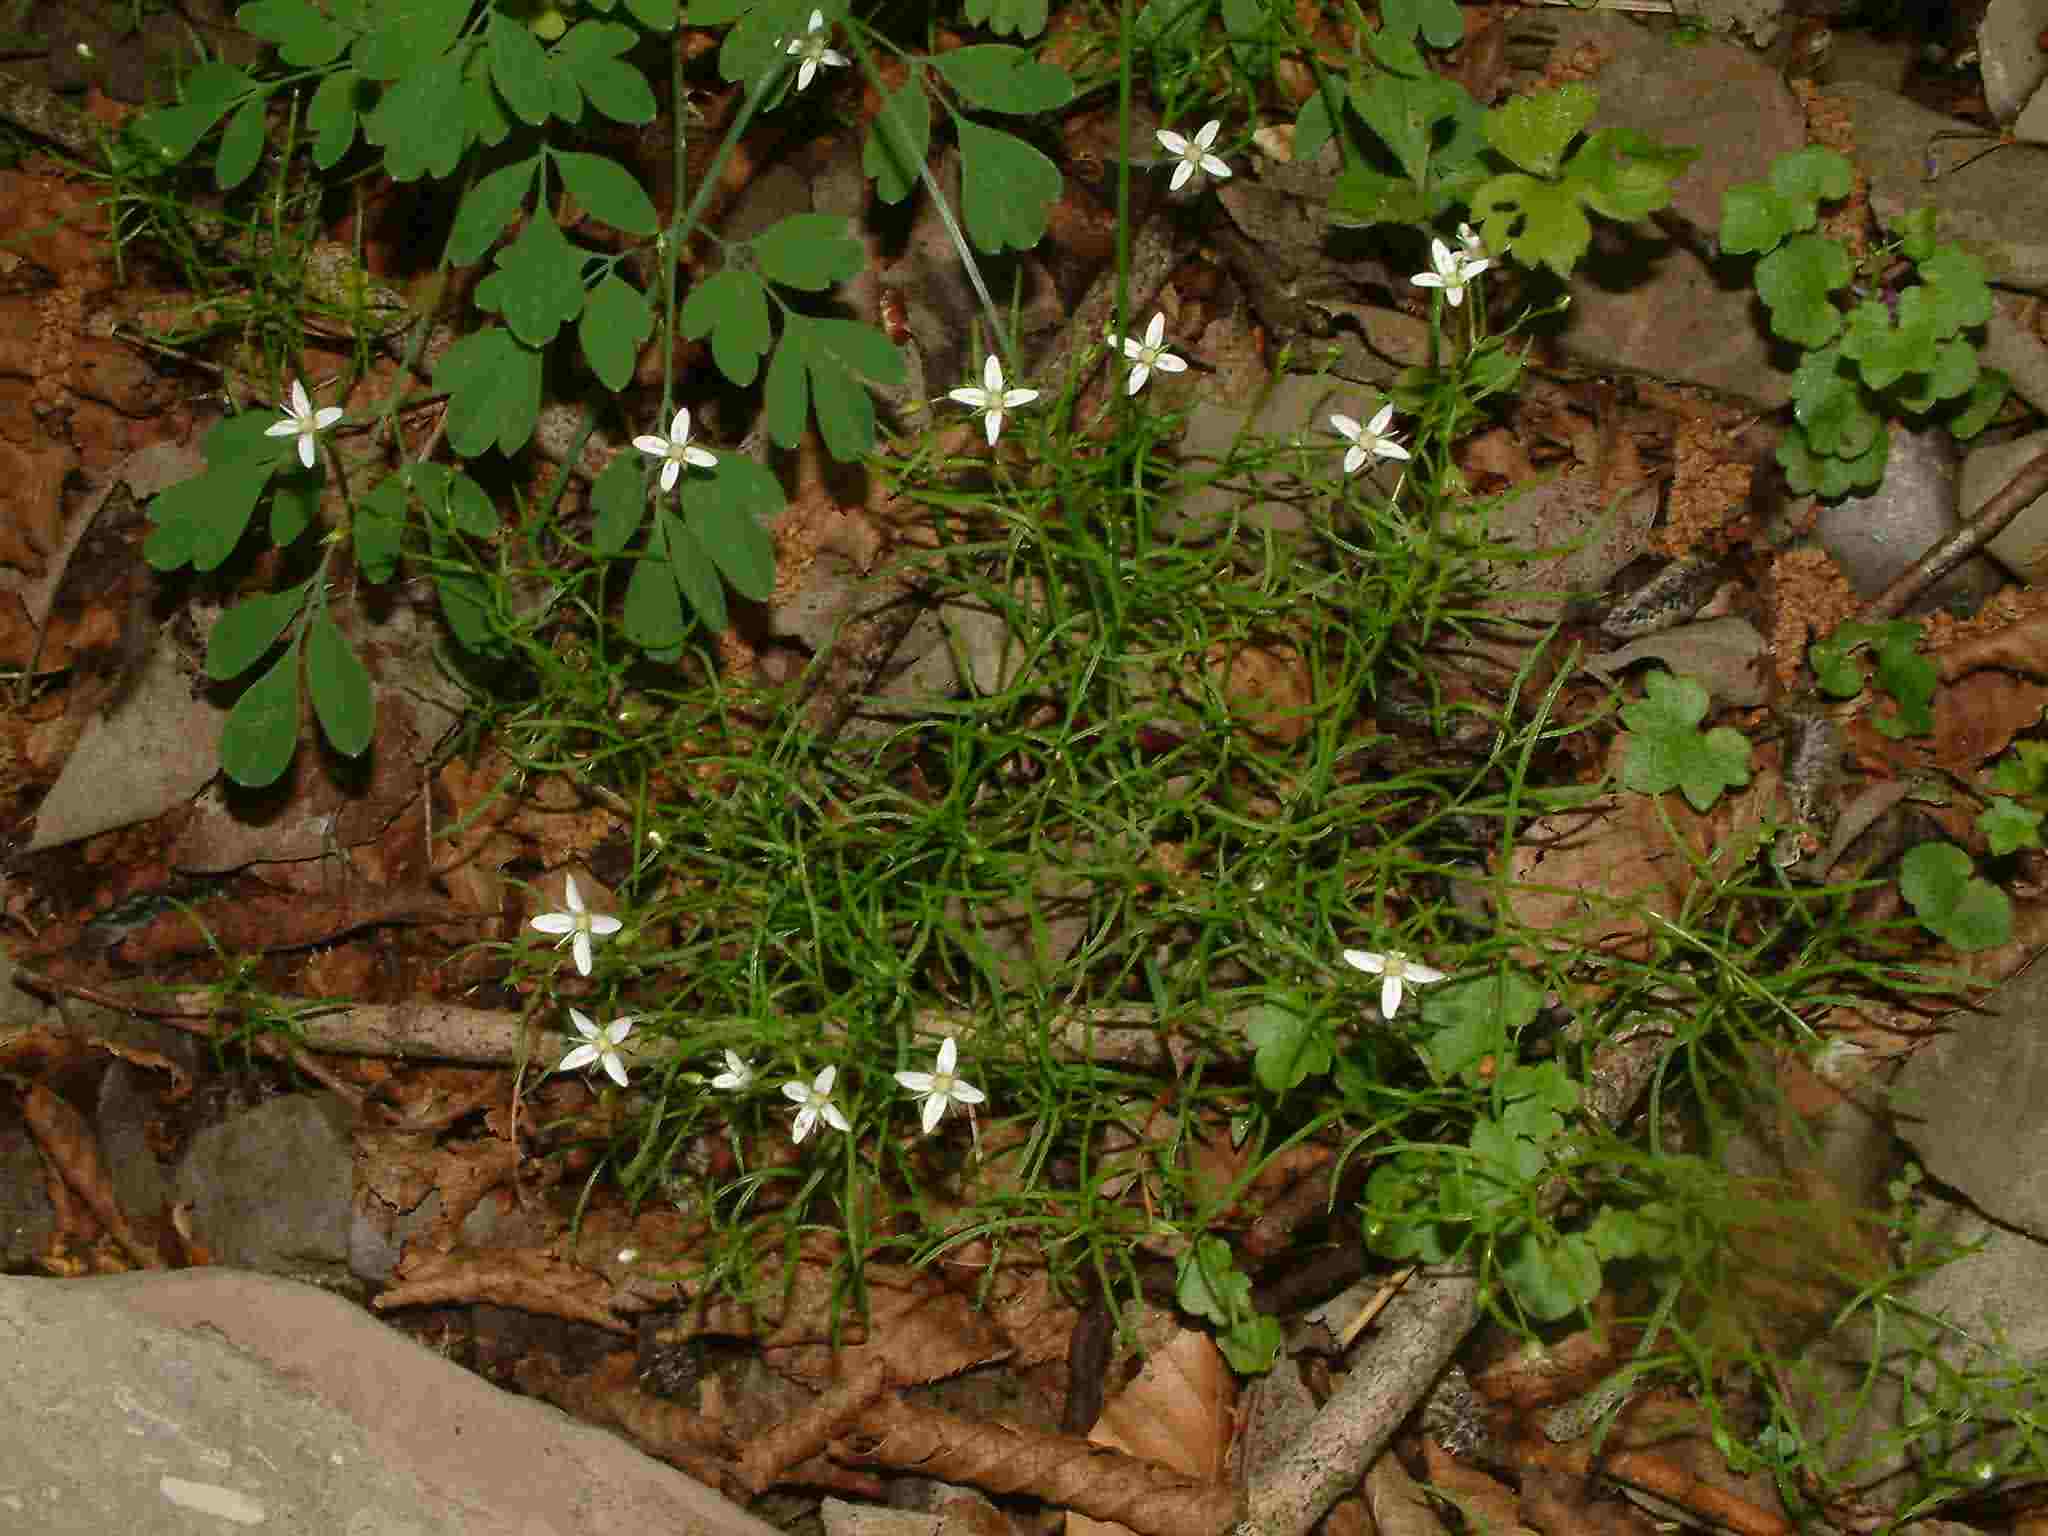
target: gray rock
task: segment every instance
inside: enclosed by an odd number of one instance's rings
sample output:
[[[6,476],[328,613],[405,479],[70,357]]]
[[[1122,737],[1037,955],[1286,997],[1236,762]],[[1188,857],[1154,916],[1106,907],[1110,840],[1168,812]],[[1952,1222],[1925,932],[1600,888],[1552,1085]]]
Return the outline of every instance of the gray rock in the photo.
[[[1952,1015],[1944,1032],[1913,1055],[1898,1080],[1896,1102],[1904,1119],[1901,1132],[1932,1174],[1960,1192],[1990,1218],[2039,1238],[2048,1238],[2048,1044],[2038,1024],[2048,1004],[2048,974],[2035,967],[2004,984],[1986,1011]]]
[[[45,1189],[43,1162],[18,1115],[0,1122],[0,1269],[12,1270],[27,1269],[44,1250],[55,1230],[55,1217]]]
[[[1565,348],[1588,365],[1692,382],[1773,408],[1789,400],[1790,375],[1762,326],[1746,263],[1715,270],[1649,224],[1618,226],[1596,221],[1601,233],[1571,282],[1572,304],[1563,340]],[[1673,186],[1673,209],[1704,231],[1719,229],[1722,193],[1737,182],[1764,180],[1774,159],[1805,144],[1805,118],[1782,78],[1762,59],[1739,45],[1713,39],[1686,47],[1682,67],[1673,62],[1671,38],[1609,15],[1545,12],[1545,22],[1556,26],[1560,54],[1586,41],[1613,51],[1594,83],[1600,98],[1593,129],[1630,128],[1671,146],[1695,146],[1702,152]]]
[[[1850,497],[1822,506],[1817,531],[1822,544],[1834,557],[1860,597],[1876,596],[1935,543],[1958,527],[1956,454],[1945,429],[1907,431],[1894,428],[1883,482],[1871,495]],[[1937,584],[1917,607],[1981,598],[2003,583],[1996,569],[1980,554]]]
[[[2032,291],[2048,291],[2048,180],[2040,172],[2041,150],[2024,146],[1999,150],[1964,166],[1993,142],[1971,125],[1929,110],[1896,95],[1865,85],[1847,82],[1829,86],[1820,99],[1847,108],[1852,116],[1855,162],[1867,177],[1871,209],[1888,228],[1896,225],[1909,210],[1938,202],[1940,238],[1957,242],[1982,262],[1992,282]],[[1964,138],[1936,142],[1935,133],[1963,131]]]
[[[1249,408],[1203,397],[1190,413],[1180,446],[1182,469],[1192,476],[1216,473],[1238,444],[1260,438],[1297,440],[1315,450],[1312,466],[1307,455],[1288,455],[1272,467],[1193,488],[1186,495],[1161,504],[1160,527],[1168,535],[1206,539],[1220,535],[1238,518],[1249,531],[1295,535],[1306,526],[1300,475],[1305,468],[1332,478],[1341,473],[1343,441],[1328,425],[1329,415],[1338,411],[1364,423],[1384,401],[1329,376],[1288,373],[1275,378],[1270,389]],[[1384,493],[1392,489],[1399,469],[1382,461],[1360,470]]]
[[[2028,462],[2048,450],[2048,431],[2037,431],[2010,442],[1972,448],[1963,463],[1960,501],[1963,519],[1968,520]],[[2035,585],[2048,570],[2048,495],[2031,502],[1987,547],[1989,553],[2020,579]]]
[[[0,1528],[49,1536],[220,1532],[254,1526],[298,1536],[470,1536],[479,1532],[518,1532],[525,1536],[636,1536],[657,1530],[687,1536],[773,1536],[773,1528],[613,1435],[574,1421],[545,1404],[501,1392],[335,1297],[305,1286],[220,1268],[76,1281],[0,1278],[0,1416],[10,1427],[7,1465],[0,1472]]]
[[[1990,0],[1977,30],[1978,60],[1987,108],[2000,123],[2011,123],[2048,75],[2048,62],[2039,45],[2039,35],[2048,25],[2048,0]]]
[[[297,1094],[276,1099],[197,1134],[176,1171],[176,1198],[190,1203],[193,1232],[223,1263],[346,1290],[355,1289],[349,1269],[353,1159],[347,1108],[330,1094]]]

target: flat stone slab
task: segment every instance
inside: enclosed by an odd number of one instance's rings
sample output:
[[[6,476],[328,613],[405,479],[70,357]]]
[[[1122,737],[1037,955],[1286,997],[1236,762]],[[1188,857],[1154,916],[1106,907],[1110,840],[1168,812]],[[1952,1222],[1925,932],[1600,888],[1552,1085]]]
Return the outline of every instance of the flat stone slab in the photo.
[[[209,1269],[75,1281],[0,1277],[0,1418],[8,1427],[8,1454],[0,1464],[0,1529],[50,1536],[167,1535],[268,1530],[302,1536],[776,1536],[775,1528],[612,1434],[577,1422],[544,1403],[507,1394],[414,1343],[348,1303],[311,1286],[233,1270]]]

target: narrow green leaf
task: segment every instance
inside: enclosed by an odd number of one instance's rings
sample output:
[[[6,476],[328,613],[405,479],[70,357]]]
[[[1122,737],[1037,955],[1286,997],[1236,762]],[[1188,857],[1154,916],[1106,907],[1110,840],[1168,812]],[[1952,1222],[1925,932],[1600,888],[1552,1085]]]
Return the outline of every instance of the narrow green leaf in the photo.
[[[280,549],[287,547],[304,533],[316,515],[325,483],[324,465],[318,461],[312,470],[305,470],[294,461],[287,471],[274,477],[271,487],[270,537],[274,546]]]
[[[765,414],[772,438],[780,447],[793,448],[801,440],[808,411],[808,372],[803,345],[797,334],[800,328],[796,320],[792,320],[775,352],[767,374],[764,393]]]
[[[638,181],[615,160],[587,153],[555,151],[550,156],[561,173],[567,189],[590,214],[625,233],[650,236],[657,230],[657,210]]]
[[[371,679],[364,665],[326,611],[315,616],[306,636],[307,682],[316,715],[329,743],[345,756],[358,757],[370,746],[375,730],[375,700]]]
[[[591,500],[595,513],[592,535],[593,551],[601,558],[615,557],[624,551],[644,520],[645,498],[641,464],[634,453],[620,452],[609,462],[592,487]],[[720,455],[714,474],[721,472],[728,460],[739,460],[738,455]]]
[[[242,674],[262,658],[302,609],[308,589],[302,584],[282,591],[246,598],[221,615],[207,637],[206,674],[215,681],[226,681]]]
[[[328,74],[316,89],[307,111],[307,129],[314,137],[312,156],[316,168],[324,171],[331,168],[347,153],[355,138],[359,114],[358,90],[362,83],[362,77],[352,68],[343,68]]]
[[[653,331],[653,310],[639,290],[615,275],[607,277],[590,295],[579,324],[579,338],[586,357],[599,380],[613,392],[623,391],[631,381],[640,346]]]
[[[260,160],[265,142],[267,94],[259,94],[249,98],[231,115],[222,134],[216,155],[215,176],[217,187],[224,191],[237,187],[253,173]]]
[[[230,779],[247,788],[264,788],[278,781],[296,750],[299,724],[298,644],[294,641],[263,675],[243,691],[224,722],[220,743],[221,764]]]
[[[841,215],[808,213],[789,215],[753,240],[752,247],[761,272],[771,281],[808,291],[822,291],[862,270],[866,264],[865,252],[850,231],[850,221]]]

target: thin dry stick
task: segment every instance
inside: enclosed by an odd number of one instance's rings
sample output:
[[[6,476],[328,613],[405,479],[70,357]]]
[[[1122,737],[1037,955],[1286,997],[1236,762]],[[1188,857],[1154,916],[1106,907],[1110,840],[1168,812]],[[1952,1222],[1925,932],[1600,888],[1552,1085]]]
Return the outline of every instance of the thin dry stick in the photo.
[[[1879,622],[1897,617],[1933,584],[1996,537],[2028,506],[2048,490],[2048,452],[2028,461],[1964,526],[1927,552],[1880,594],[1865,605],[1857,617],[1863,622]]]
[[[764,1493],[790,1468],[822,1452],[837,1437],[847,1432],[873,1403],[891,1388],[892,1382],[887,1359],[870,1355],[794,1417],[777,1423],[747,1443],[738,1458],[741,1480],[756,1494]]]

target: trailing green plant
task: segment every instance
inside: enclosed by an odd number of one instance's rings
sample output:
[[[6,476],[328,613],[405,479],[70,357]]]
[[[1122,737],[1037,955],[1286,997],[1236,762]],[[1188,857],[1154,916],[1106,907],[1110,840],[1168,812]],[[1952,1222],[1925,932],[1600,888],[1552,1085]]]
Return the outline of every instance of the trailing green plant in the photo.
[[[1981,367],[1969,334],[1990,319],[1991,296],[1980,264],[1957,244],[1937,241],[1934,209],[1918,209],[1901,220],[1895,237],[1857,262],[1846,244],[1817,232],[1821,205],[1848,197],[1855,177],[1848,160],[1831,150],[1811,146],[1779,157],[1766,182],[1737,184],[1724,194],[1719,243],[1725,253],[1758,256],[1753,279],[1775,335],[1807,352],[1793,376],[1794,422],[1781,437],[1776,455],[1794,491],[1836,497],[1880,484],[1890,448],[1884,418],[1896,415],[1939,421],[1958,439],[1975,436],[2003,405],[2008,385],[2000,371]]]

